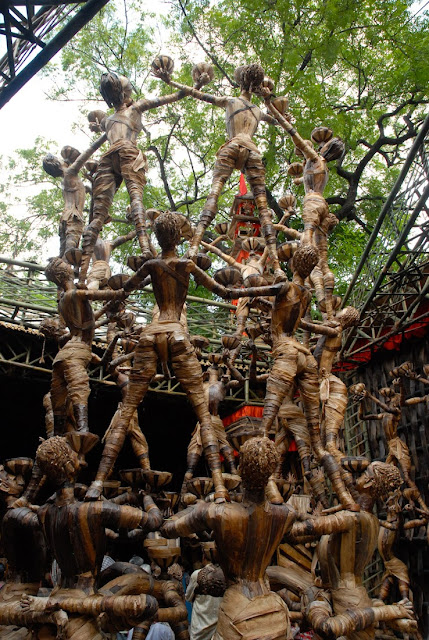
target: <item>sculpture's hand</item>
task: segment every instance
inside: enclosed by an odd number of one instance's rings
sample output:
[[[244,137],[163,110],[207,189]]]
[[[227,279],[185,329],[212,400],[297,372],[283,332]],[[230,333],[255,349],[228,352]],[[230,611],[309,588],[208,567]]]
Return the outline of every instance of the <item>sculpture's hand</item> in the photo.
[[[68,624],[69,620],[66,612],[62,610],[55,612],[54,617],[57,629],[56,636],[57,640],[65,640],[69,637],[68,630]]]
[[[34,597],[24,593],[25,594],[22,594],[20,602],[20,606],[23,612],[28,612],[32,609],[32,605],[34,601]]]
[[[285,272],[281,269],[276,269],[274,272],[275,279],[274,280],[274,284],[283,282],[287,280],[287,276]]]
[[[84,499],[86,501],[95,501],[100,499],[102,492],[103,487],[103,483],[100,481],[94,480],[89,488],[86,493]]]
[[[415,619],[415,615],[412,603],[409,599],[406,598],[398,602],[398,606],[399,606],[403,617],[411,620]]]

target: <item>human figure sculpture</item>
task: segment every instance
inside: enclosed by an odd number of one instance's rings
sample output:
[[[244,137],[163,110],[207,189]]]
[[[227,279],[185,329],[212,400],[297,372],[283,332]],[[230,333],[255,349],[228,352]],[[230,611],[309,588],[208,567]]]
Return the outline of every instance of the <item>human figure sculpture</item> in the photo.
[[[59,297],[58,308],[59,312],[70,332],[70,338],[63,348],[57,354],[53,362],[51,392],[52,407],[54,415],[54,429],[56,435],[64,433],[66,421],[66,407],[68,397],[71,402],[76,423],[76,430],[82,432],[88,432],[88,422],[87,403],[90,391],[87,368],[93,357],[91,350],[95,327],[95,320],[90,300],[117,300],[124,297],[123,292],[110,290],[100,291],[87,291],[77,289],[74,283],[74,276],[72,267],[60,258],[52,258],[45,271],[46,278],[63,289]]]
[[[101,79],[100,90],[109,107],[114,107],[116,113],[103,119],[100,124],[104,128],[110,146],[109,150],[101,157],[93,185],[93,205],[92,220],[83,233],[82,247],[83,253],[79,279],[81,285],[85,282],[93,249],[100,230],[109,220],[109,210],[115,194],[121,183],[124,179],[130,198],[131,212],[142,254],[146,259],[152,256],[146,231],[144,210],[142,200],[143,189],[146,183],[147,160],[137,145],[137,138],[143,126],[141,117],[143,112],[174,102],[185,96],[183,91],[149,100],[143,99],[134,102],[131,97],[132,89],[130,81],[123,76],[119,76],[114,73],[103,73]]]
[[[329,211],[328,205],[322,194],[328,181],[328,162],[338,158],[344,153],[344,143],[338,138],[333,138],[330,130],[326,128],[318,128],[323,131],[321,138],[322,143],[318,152],[314,147],[311,142],[303,139],[292,125],[277,108],[268,95],[265,99],[266,107],[273,115],[282,128],[289,133],[297,148],[304,158],[303,179],[305,194],[302,210],[302,219],[304,223],[304,229],[301,236],[301,245],[312,244],[319,249],[319,261],[314,274],[314,283],[316,285],[318,302],[323,301],[329,319],[333,316],[332,301],[332,294],[334,286],[334,278],[327,261],[327,236],[336,223]],[[313,135],[319,130],[315,129]]]
[[[375,420],[381,422],[388,447],[388,455],[385,461],[399,467],[410,490],[407,497],[418,502],[421,508],[425,513],[429,513],[429,509],[410,475],[411,469],[411,461],[408,446],[398,435],[398,427],[401,421],[402,413],[401,406],[412,406],[419,403],[426,402],[428,397],[404,399],[402,384],[399,391],[395,389],[395,381],[392,387],[385,387],[379,390],[380,395],[385,399],[382,401],[368,391],[363,383],[359,383],[350,387],[350,392],[361,399],[358,416],[362,420]],[[364,414],[364,398],[369,398],[383,410],[379,413],[371,414]]]
[[[85,201],[85,186],[80,177],[79,173],[85,163],[91,156],[108,138],[104,134],[82,153],[70,146],[66,146],[61,150],[62,160],[49,153],[43,160],[43,169],[54,178],[62,177],[62,190],[64,201],[64,208],[59,225],[60,249],[59,255],[62,259],[68,250],[78,248],[85,223],[83,212]]]
[[[126,398],[129,384],[129,372],[116,364],[114,359],[108,367],[109,374],[114,380],[121,393],[121,400],[108,428],[103,438],[103,441],[115,442],[116,438],[117,426],[120,421],[122,408]],[[128,428],[128,435],[135,455],[141,468],[145,470],[150,470],[150,465],[147,440],[139,425],[138,414],[136,409],[131,419]],[[134,350],[135,348],[137,343],[134,343]],[[133,355],[130,351],[128,355]]]
[[[157,612],[157,602],[153,597],[144,595],[128,596],[124,595],[106,596],[97,593],[95,580],[100,571],[106,545],[106,528],[132,530],[139,528],[145,531],[152,531],[159,528],[162,522],[162,515],[149,495],[144,498],[144,511],[137,508],[105,501],[86,503],[76,501],[74,493],[74,481],[79,469],[78,457],[61,436],[55,436],[41,443],[36,454],[36,460],[41,470],[57,488],[55,499],[40,507],[37,514],[46,540],[61,570],[61,582],[54,595],[49,598],[22,598],[23,610],[38,612],[60,609],[70,615],[67,627],[68,639],[90,640],[101,638],[96,622],[97,616],[102,613],[121,619],[123,624],[129,618],[128,627],[135,626],[137,619],[151,618]]]
[[[251,438],[240,449],[240,468],[244,493],[242,503],[219,504],[200,502],[194,507],[179,513],[164,523],[162,532],[168,537],[187,536],[205,529],[213,530],[219,557],[219,563],[225,576],[227,588],[219,610],[218,624],[214,640],[267,640],[271,639],[284,640],[289,637],[289,619],[287,607],[279,596],[271,592],[267,584],[265,571],[277,546],[294,521],[295,513],[287,506],[270,504],[265,497],[265,489],[268,479],[274,471],[278,459],[274,444],[267,438]]]
[[[332,367],[338,352],[341,348],[343,331],[347,328],[356,325],[359,320],[359,312],[353,307],[346,307],[336,313],[334,322],[329,323],[338,329],[337,336],[321,336],[320,341],[320,357],[318,358],[319,370],[320,396],[322,407],[321,427],[323,444],[331,455],[333,455],[339,464],[344,454],[339,448],[338,441],[340,431],[343,424],[348,400],[347,387],[340,379],[332,373]],[[349,472],[340,466],[342,477],[349,490],[353,495],[353,482]]]
[[[402,492],[397,488],[396,490],[392,487],[389,498],[386,502],[386,520],[380,520],[380,527],[378,539],[378,550],[383,561],[385,570],[381,582],[379,596],[384,602],[388,599],[392,586],[396,581],[401,598],[410,599],[410,579],[408,569],[406,564],[396,556],[395,549],[401,532],[422,526],[427,526],[429,518],[429,514],[420,509],[417,510],[421,516],[417,519],[404,521],[404,516],[407,511],[412,508],[412,504],[407,504],[404,509],[401,503]]]
[[[263,248],[261,241],[257,238],[249,238],[242,241],[242,246],[245,251],[249,251],[249,257],[245,262],[241,263],[236,260],[231,256],[225,253],[218,248],[203,241],[201,243],[206,250],[218,256],[230,266],[238,270],[240,273],[245,286],[253,286],[255,283],[259,285],[267,284],[263,277],[268,257],[268,250],[266,246],[261,254],[257,252]],[[236,311],[236,328],[234,334],[240,338],[245,330],[250,311],[250,306],[261,306],[266,311],[265,299],[261,298],[251,299],[245,297],[238,300]],[[241,343],[234,351],[231,358],[232,365],[233,364],[241,348]]]
[[[215,495],[218,500],[226,499],[228,495],[223,483],[220,464],[218,442],[211,425],[211,418],[204,395],[201,366],[198,361],[188,333],[181,320],[191,273],[197,282],[217,294],[226,298],[245,296],[252,292],[256,295],[265,292],[265,287],[232,291],[217,283],[191,260],[177,257],[176,247],[181,237],[180,221],[174,213],[165,212],[156,218],[153,226],[162,251],[160,257],[145,262],[125,284],[125,291],[129,292],[150,274],[159,313],[149,325],[142,330],[135,353],[127,395],[121,411],[121,419],[117,425],[115,441],[107,439],[96,479],[88,490],[87,499],[97,499],[101,493],[102,483],[109,473],[123,444],[131,418],[144,397],[156,372],[158,359],[166,372],[170,361],[177,378],[186,392],[201,425],[201,438],[205,455],[211,470],[215,487]]]
[[[232,474],[237,473],[236,469],[233,448],[228,441],[222,421],[219,415],[219,405],[225,397],[230,382],[234,383],[234,381],[225,381],[223,375],[219,380],[219,365],[213,362],[206,372],[208,379],[203,384],[206,401],[208,405],[211,418],[212,427],[218,440],[220,453],[223,455],[228,472]],[[201,424],[197,423],[187,450],[187,470],[184,477],[182,492],[186,491],[186,483],[193,478],[194,472],[203,452],[203,446],[201,438]]]
[[[323,637],[345,637],[349,640],[369,640],[375,637],[375,626],[378,621],[385,621],[391,625],[404,631],[413,632],[417,627],[411,604],[407,599],[393,605],[373,604],[363,584],[363,575],[365,568],[371,560],[376,546],[379,526],[377,517],[373,513],[374,502],[377,498],[386,500],[391,492],[396,490],[401,484],[401,478],[396,468],[381,462],[374,462],[369,465],[356,483],[361,508],[360,512],[344,510],[332,515],[323,515],[294,523],[288,535],[289,539],[295,543],[303,539],[307,541],[313,536],[322,537],[319,543],[318,550],[323,588],[330,592],[331,604],[323,596],[319,599],[312,596],[307,601],[306,616],[311,627]]]
[[[259,89],[264,78],[263,68],[256,64],[236,68],[234,77],[241,90],[240,97],[218,97],[172,81],[168,75],[159,75],[163,80],[189,95],[218,107],[225,109],[228,140],[218,151],[213,175],[211,191],[202,212],[192,240],[189,254],[194,260],[205,231],[217,214],[218,200],[224,186],[234,169],[243,171],[251,188],[259,213],[262,233],[266,241],[268,252],[276,278],[284,279],[284,274],[280,267],[276,251],[276,240],[270,211],[267,204],[265,185],[265,171],[260,152],[252,139],[256,132],[260,121],[276,124],[275,120],[271,115],[265,114],[252,101],[252,94]]]
[[[88,274],[87,283],[89,290],[95,290],[106,287],[108,281],[111,276],[111,270],[109,264],[110,258],[113,250],[125,243],[133,239],[136,235],[136,230],[133,230],[126,234],[117,237],[113,240],[104,240],[99,236],[94,246],[94,250],[92,264],[91,268]]]
[[[297,251],[294,255],[294,281],[283,283],[276,292],[271,315],[271,332],[273,344],[273,364],[267,382],[262,423],[263,434],[268,434],[277,416],[284,399],[291,397],[292,390],[295,386],[299,389],[312,447],[318,460],[324,467],[343,506],[352,510],[358,508],[342,480],[338,462],[322,445],[320,433],[319,412],[319,383],[316,361],[308,349],[301,344],[294,336],[298,326],[310,327],[321,333],[336,335],[336,330],[311,323],[303,323],[302,319],[305,314],[311,298],[310,293],[302,284],[313,268],[317,257],[312,246],[308,244],[306,250],[297,256]],[[307,260],[301,259],[308,254]]]

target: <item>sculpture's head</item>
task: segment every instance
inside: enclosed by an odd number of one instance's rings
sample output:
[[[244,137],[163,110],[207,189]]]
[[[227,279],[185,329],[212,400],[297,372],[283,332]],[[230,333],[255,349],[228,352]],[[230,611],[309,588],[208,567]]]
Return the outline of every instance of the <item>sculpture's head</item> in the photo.
[[[167,211],[160,214],[155,220],[153,224],[153,228],[157,239],[162,250],[170,250],[175,248],[181,240],[181,223],[178,215],[172,212]]]
[[[58,257],[54,257],[49,259],[48,264],[45,270],[45,275],[47,279],[57,285],[57,286],[65,288],[65,286],[69,281],[73,282],[74,278],[74,274],[73,267],[68,263]]]
[[[44,318],[40,323],[39,328],[39,332],[43,334],[47,339],[53,339],[57,340],[66,334],[68,331],[62,319],[58,316]]]
[[[266,486],[269,478],[274,471],[278,463],[279,457],[274,443],[268,437],[254,437],[245,442],[240,449],[240,470],[243,487],[249,490],[261,490]]]
[[[403,481],[400,473],[397,467],[391,464],[375,461],[370,464],[356,482],[356,487],[360,493],[369,493],[372,497],[380,500],[386,502],[392,494],[396,494],[399,490]]]
[[[349,306],[344,308],[336,314],[336,319],[339,320],[341,325],[343,329],[353,326],[356,326],[358,323],[360,318],[360,314],[358,310],[351,306]]]
[[[118,75],[113,72],[107,72],[102,74],[100,82],[100,92],[103,98],[109,107],[119,108],[123,103],[127,104],[131,103],[132,86],[130,82],[126,77]]]
[[[264,80],[264,70],[259,64],[255,63],[253,64],[247,65],[236,68],[234,74],[234,78],[242,91],[253,92],[261,87]]]
[[[57,157],[52,154],[47,154],[44,158],[42,163],[44,171],[54,178],[63,177],[64,173],[63,168],[63,162]]]
[[[77,453],[72,449],[63,437],[58,436],[54,436],[42,442],[38,448],[36,454],[36,461],[42,473],[57,486],[61,486],[66,482],[74,482],[80,467]]]

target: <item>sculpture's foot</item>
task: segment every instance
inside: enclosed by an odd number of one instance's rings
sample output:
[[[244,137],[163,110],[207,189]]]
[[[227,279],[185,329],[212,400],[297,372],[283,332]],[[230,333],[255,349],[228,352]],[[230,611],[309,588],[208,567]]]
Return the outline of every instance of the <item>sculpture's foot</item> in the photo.
[[[100,481],[94,480],[86,493],[84,500],[87,501],[95,501],[99,499],[100,499],[102,493],[103,487],[103,483]]]
[[[218,487],[215,492],[214,497],[214,501],[219,504],[222,503],[228,502],[230,501],[230,497],[228,492],[226,488],[224,487]]]

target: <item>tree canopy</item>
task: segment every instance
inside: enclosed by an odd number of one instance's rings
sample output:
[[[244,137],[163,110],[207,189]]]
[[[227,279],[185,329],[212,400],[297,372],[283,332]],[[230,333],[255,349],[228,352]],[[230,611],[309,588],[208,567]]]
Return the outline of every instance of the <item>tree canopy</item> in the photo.
[[[276,94],[289,96],[289,108],[299,132],[307,139],[315,126],[327,125],[346,142],[346,153],[331,170],[326,199],[340,221],[331,238],[331,264],[338,280],[345,282],[352,271],[410,145],[424,117],[428,100],[429,70],[426,62],[429,45],[428,15],[405,0],[222,0],[171,0],[166,16],[142,11],[140,4],[126,1],[120,6],[111,2],[64,48],[59,65],[50,64],[45,70],[53,99],[81,99],[83,112],[100,107],[98,87],[101,71],[113,70],[130,78],[137,96],[171,92],[167,86],[150,76],[150,63],[158,53],[168,53],[175,61],[174,79],[192,85],[191,66],[202,60],[213,63],[216,78],[204,90],[217,95],[232,95],[235,90],[234,67],[250,62],[259,62],[274,81]],[[144,129],[138,143],[147,156],[151,170],[143,199],[146,207],[177,210],[196,220],[207,195],[216,151],[225,140],[224,111],[188,98],[171,105],[144,114]],[[26,220],[13,221],[3,200],[0,222],[0,250],[4,252],[7,246],[4,230],[15,222],[16,248],[37,258],[40,244],[56,232],[56,222],[62,209],[60,185],[41,170],[41,159],[48,149],[56,154],[63,144],[74,144],[70,139],[53,143],[37,140],[33,149],[18,152],[18,158],[8,162],[12,186],[25,180],[42,186],[36,195],[30,196]],[[301,202],[304,188],[292,186],[286,172],[290,163],[297,160],[291,140],[280,128],[262,124],[255,139],[264,156],[269,203],[279,215],[278,198],[290,187]],[[220,203],[220,219],[229,211],[239,178],[237,172],[228,184]],[[122,192],[115,201],[113,219],[125,219],[126,196]],[[114,222],[110,234],[122,233],[122,225]],[[39,224],[39,233],[31,233],[31,227]],[[160,48],[159,38],[169,41]]]

